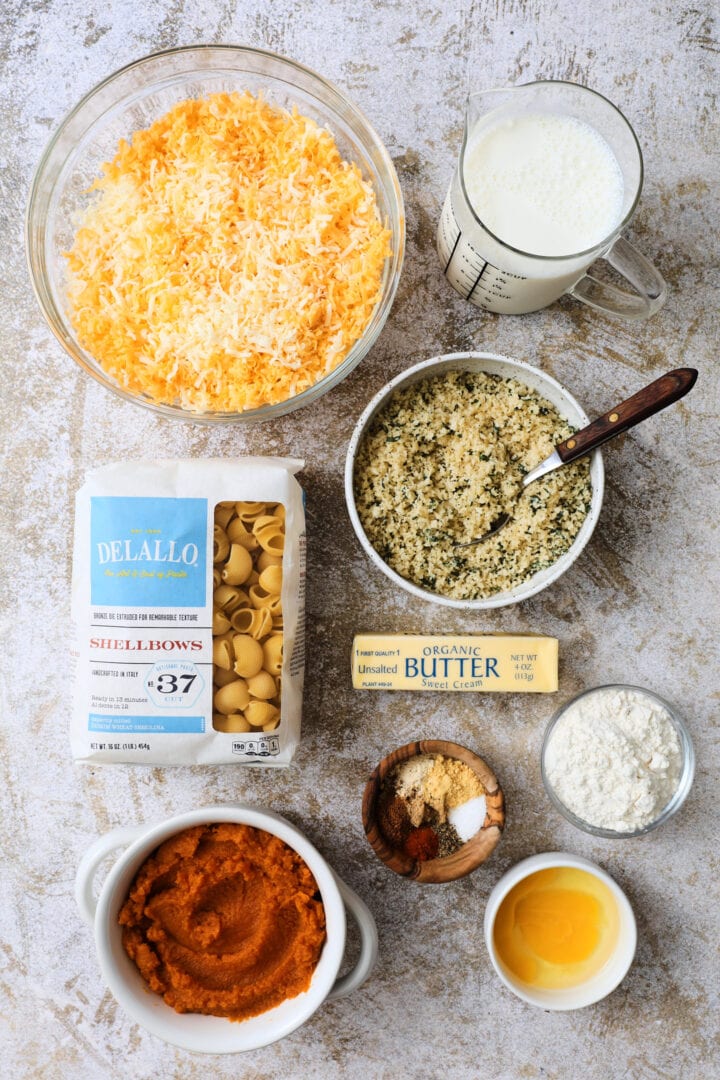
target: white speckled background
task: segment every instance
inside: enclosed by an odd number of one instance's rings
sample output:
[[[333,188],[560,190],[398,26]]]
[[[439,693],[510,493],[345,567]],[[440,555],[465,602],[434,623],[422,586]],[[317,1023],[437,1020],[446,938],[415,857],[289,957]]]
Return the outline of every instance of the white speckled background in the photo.
[[[628,4],[621,0],[439,0],[238,2],[5,0],[0,7],[0,230],[3,444],[1,733],[2,858],[0,1055],[3,1076],[55,1080],[168,1077],[399,1078],[412,1077],[703,1079],[718,1074],[718,894],[717,459],[718,8],[712,0]],[[379,344],[351,377],[311,409],[260,427],[213,430],[161,421],[114,398],[80,374],[46,328],[32,295],[23,255],[23,211],[32,172],[52,131],[77,99],[110,71],[160,47],[210,41],[266,46],[319,70],[357,101],[391,150],[405,192],[409,237],[405,269],[396,303]],[[258,774],[238,768],[92,768],[71,763],[67,735],[70,689],[66,678],[73,498],[86,469],[122,457],[242,454],[246,452],[304,455],[309,522],[308,669],[303,743],[290,771]],[[357,414],[386,379],[419,358],[470,347],[504,352],[539,364],[566,383],[588,411],[602,411],[671,366],[698,366],[701,380],[689,399],[628,435],[607,451],[608,489],[600,524],[585,555],[555,587],[520,607],[477,619],[413,601],[372,570],[351,534],[342,495],[343,454]],[[272,806],[298,824],[372,908],[380,930],[381,960],[364,989],[323,1009],[287,1040],[245,1057],[205,1059],[171,1049],[127,1020],[101,982],[90,932],[79,918],[71,893],[76,863],[91,839],[113,826],[153,819],[206,803],[242,799]],[[459,144],[467,92],[541,77],[583,81],[616,101],[634,125],[645,153],[646,185],[630,235],[657,264],[671,286],[667,307],[646,325],[619,324],[567,300],[527,318],[487,316],[457,298],[442,277],[434,249],[434,228]],[[646,685],[677,704],[688,721],[699,759],[695,786],[682,813],[658,832],[636,842],[593,841],[554,814],[541,788],[538,758],[544,725],[558,703],[585,687],[614,679]],[[500,987],[489,966],[481,931],[485,897],[504,870],[528,853],[563,848],[596,859],[625,887],[639,919],[639,949],[631,975],[608,1000],[576,1014],[549,1014],[529,1008]],[[419,736],[455,738],[485,755],[504,785],[509,810],[506,836],[487,866],[455,885],[421,887],[396,878],[377,861],[362,835],[360,800],[365,777],[384,752]],[[349,648],[354,631],[533,630],[561,638],[561,689],[557,698],[353,694],[349,679]]]

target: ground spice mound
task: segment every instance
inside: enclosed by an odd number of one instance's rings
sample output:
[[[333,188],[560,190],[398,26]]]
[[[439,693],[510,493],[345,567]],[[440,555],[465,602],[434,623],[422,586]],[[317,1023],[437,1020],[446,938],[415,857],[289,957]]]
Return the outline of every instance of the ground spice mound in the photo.
[[[287,112],[247,93],[220,93],[179,103],[147,129],[135,132],[130,142],[121,141],[117,154],[92,186],[98,197],[84,214],[67,257],[69,317],[81,344],[124,389],[195,411],[241,411],[286,400],[315,384],[340,363],[364,332],[380,294],[383,265],[389,251],[389,233],[379,221],[374,192],[354,164],[343,160],[331,134],[295,110]]]
[[[378,802],[378,823],[380,831],[391,846],[402,851],[411,858],[421,861],[452,854],[465,842],[449,819],[453,811],[481,798],[484,794],[484,788],[476,773],[464,762],[441,755],[419,754],[397,765],[383,781]],[[477,828],[483,823],[484,811],[478,821]]]
[[[458,760],[440,757],[436,759],[425,779],[424,790],[426,800],[440,809],[449,810],[483,794],[484,789],[478,777],[465,763]]]
[[[221,824],[187,829],[163,844],[139,869],[119,914],[123,946],[149,986],[179,1013],[194,1012],[242,1020],[262,1013],[308,989],[325,940],[325,914],[314,877],[302,858],[280,839],[259,829],[237,824]]]

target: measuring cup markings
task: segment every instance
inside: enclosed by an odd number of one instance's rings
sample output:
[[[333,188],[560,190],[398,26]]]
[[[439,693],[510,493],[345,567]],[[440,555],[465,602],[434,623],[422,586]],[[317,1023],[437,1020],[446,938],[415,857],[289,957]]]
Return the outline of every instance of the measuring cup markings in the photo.
[[[643,179],[642,156],[633,130],[617,108],[596,92],[575,84],[562,82],[540,82],[470,96],[463,146],[438,224],[437,247],[444,273],[456,291],[475,305],[498,313],[519,314],[543,309],[567,292],[598,309],[631,319],[646,318],[660,308],[665,298],[665,284],[656,270],[620,236],[636,207]],[[592,247],[564,255],[529,253],[504,241],[483,224],[472,205],[466,187],[467,150],[476,132],[525,116],[527,122],[542,122],[542,114],[548,117],[575,117],[580,130],[593,132],[622,173],[624,195],[619,218],[610,233]],[[626,278],[634,293],[604,286],[585,272],[598,257],[608,260]]]
[[[460,225],[450,191],[442,212],[438,233],[438,249],[444,268],[443,272],[458,293],[476,305],[488,308],[492,302],[503,302],[507,305],[517,301],[515,285],[529,280],[523,275],[515,273],[490,261],[471,241]]]

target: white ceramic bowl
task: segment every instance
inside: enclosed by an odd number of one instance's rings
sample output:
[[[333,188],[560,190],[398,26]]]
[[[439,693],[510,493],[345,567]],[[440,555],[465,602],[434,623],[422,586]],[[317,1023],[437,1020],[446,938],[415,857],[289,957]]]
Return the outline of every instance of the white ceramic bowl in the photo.
[[[524,362],[496,354],[467,352],[448,354],[426,360],[399,374],[378,392],[365,409],[356,425],[347,452],[345,472],[345,493],[349,516],[358,539],[373,563],[397,585],[417,597],[450,607],[475,610],[498,608],[525,600],[546,588],[568,570],[588,543],[599,517],[604,493],[604,470],[600,452],[595,450],[591,456],[590,473],[592,493],[590,510],[569,550],[552,565],[513,588],[482,599],[468,600],[451,598],[421,587],[401,576],[384,561],[369,541],[358,516],[354,494],[354,466],[359,445],[368,426],[396,390],[451,370],[481,371],[507,378],[513,378],[535,390],[554,405],[562,416],[578,429],[589,423],[589,418],[576,400],[563,385],[546,373]]]
[[[99,838],[84,855],[76,875],[75,896],[85,921],[93,927],[99,962],[105,982],[122,1008],[138,1023],[167,1042],[190,1051],[221,1054],[258,1049],[287,1035],[308,1020],[324,1001],[343,997],[359,987],[369,975],[377,956],[377,933],[373,917],[362,900],[338,878],[322,856],[294,826],[271,810],[235,805],[200,808],[153,825],[117,829]],[[219,1017],[176,1012],[151,991],[123,948],[117,916],[139,867],[161,843],[183,830],[200,825],[222,822],[245,824],[278,836],[302,857],[315,877],[325,910],[327,940],[307,991],[258,1016],[238,1023]],[[349,973],[338,979],[346,938],[346,905],[360,929],[361,949],[356,965]],[[103,882],[97,902],[94,897],[94,880],[101,863],[114,851],[124,849]]]
[[[503,876],[490,893],[486,907],[484,922],[485,942],[495,971],[506,987],[527,1003],[552,1011],[567,1011],[585,1007],[602,999],[612,992],[626,975],[634,958],[637,940],[636,922],[631,906],[624,893],[610,875],[589,860],[572,854],[560,852],[534,855],[515,865]],[[620,925],[618,941],[613,955],[595,976],[578,986],[566,989],[540,989],[521,982],[504,966],[498,955],[494,942],[494,924],[501,903],[513,887],[533,873],[555,867],[573,867],[592,873],[608,887],[616,901]]]

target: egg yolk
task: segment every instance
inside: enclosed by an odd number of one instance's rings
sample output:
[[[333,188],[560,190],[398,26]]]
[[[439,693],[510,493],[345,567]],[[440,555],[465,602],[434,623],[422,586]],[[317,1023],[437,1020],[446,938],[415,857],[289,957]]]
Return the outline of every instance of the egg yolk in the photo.
[[[510,975],[519,981],[538,988],[561,989],[578,985],[596,974],[611,957],[619,937],[619,915],[614,897],[607,885],[589,872],[572,867],[558,867],[539,871],[520,881],[505,897],[499,907],[494,925],[494,942],[499,959]]]

